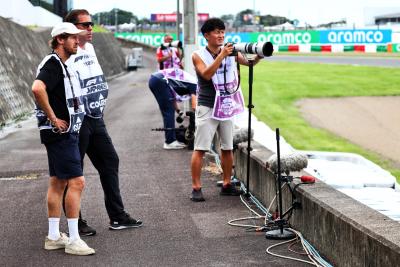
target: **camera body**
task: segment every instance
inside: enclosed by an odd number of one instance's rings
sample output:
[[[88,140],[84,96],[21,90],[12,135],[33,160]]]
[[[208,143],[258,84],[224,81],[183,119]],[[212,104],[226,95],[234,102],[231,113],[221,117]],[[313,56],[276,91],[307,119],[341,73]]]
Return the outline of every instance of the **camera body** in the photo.
[[[247,54],[255,54],[259,56],[260,57],[268,57],[272,56],[274,49],[273,51],[273,46],[271,42],[258,42],[254,43],[248,42],[250,43],[232,43],[233,47],[234,47],[233,52],[229,55],[232,56],[237,56],[238,52],[244,53]],[[229,43],[225,44],[226,45]]]
[[[165,43],[161,44],[161,50],[164,50],[170,47],[173,47],[182,49],[183,45],[182,47],[182,42],[177,40],[175,41],[173,41],[169,43]]]
[[[192,111],[187,111],[186,113],[182,112],[181,111],[176,119],[177,123],[182,123],[184,122],[184,118],[187,117],[189,118],[189,122],[187,126],[185,127],[181,125],[178,129],[177,127],[176,134],[177,140],[186,144],[187,144],[189,150],[193,150],[194,148],[194,143],[195,123],[195,113]]]

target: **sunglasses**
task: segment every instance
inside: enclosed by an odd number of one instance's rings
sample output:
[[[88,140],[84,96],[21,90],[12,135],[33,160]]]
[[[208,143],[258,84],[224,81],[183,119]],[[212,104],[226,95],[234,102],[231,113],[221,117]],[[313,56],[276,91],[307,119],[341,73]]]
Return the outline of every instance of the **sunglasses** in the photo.
[[[80,23],[75,23],[75,25],[81,25],[86,28],[89,28],[87,27],[92,26],[93,28],[94,24],[93,22],[82,22]]]

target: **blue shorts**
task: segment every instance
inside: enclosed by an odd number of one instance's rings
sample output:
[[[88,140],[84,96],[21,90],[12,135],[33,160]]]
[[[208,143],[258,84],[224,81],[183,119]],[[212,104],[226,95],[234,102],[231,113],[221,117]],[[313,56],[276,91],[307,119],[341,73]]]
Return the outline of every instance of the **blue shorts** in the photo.
[[[50,176],[55,176],[59,179],[69,179],[81,176],[83,176],[83,171],[79,149],[79,136],[76,134],[68,134],[68,137],[56,142],[52,143],[46,143],[45,146],[47,150],[49,168],[49,172]]]

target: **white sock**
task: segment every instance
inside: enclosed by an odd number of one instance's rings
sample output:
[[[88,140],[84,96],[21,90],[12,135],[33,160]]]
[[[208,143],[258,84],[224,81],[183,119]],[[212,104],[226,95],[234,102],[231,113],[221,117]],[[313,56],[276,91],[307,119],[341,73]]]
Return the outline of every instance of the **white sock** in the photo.
[[[69,234],[69,238],[70,242],[71,242],[77,239],[80,239],[78,227],[78,218],[69,218],[68,220],[67,218],[68,224]]]
[[[60,218],[56,218],[52,217],[54,218],[48,218],[49,226],[48,234],[48,238],[52,240],[58,240],[60,237],[59,226]]]

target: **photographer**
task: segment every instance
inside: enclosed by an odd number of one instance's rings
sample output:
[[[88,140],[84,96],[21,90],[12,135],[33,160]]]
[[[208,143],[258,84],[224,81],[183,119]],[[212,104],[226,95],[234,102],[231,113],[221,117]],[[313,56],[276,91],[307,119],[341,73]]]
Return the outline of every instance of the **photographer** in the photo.
[[[163,69],[152,74],[149,80],[149,87],[156,99],[160,109],[163,119],[164,128],[169,129],[175,128],[175,112],[180,113],[176,102],[191,98],[192,108],[196,108],[196,96],[197,82],[195,77],[180,69]],[[177,141],[175,130],[165,130],[165,141],[163,147],[165,149],[181,149],[186,147],[186,145]]]
[[[161,44],[161,46],[157,48],[157,61],[159,64],[159,69],[161,70],[171,68],[178,68],[183,69],[182,62],[183,55],[179,49],[180,48],[168,46],[163,45],[166,43],[170,44],[173,40],[172,36],[168,34],[164,36],[164,44]]]
[[[199,92],[198,97],[198,105],[196,111],[196,126],[194,150],[191,161],[192,181],[192,189],[191,200],[196,202],[205,200],[202,193],[200,180],[203,157],[205,153],[210,148],[215,133],[218,132],[221,145],[221,163],[223,171],[223,186],[220,194],[236,196],[243,193],[230,183],[232,171],[233,159],[232,148],[233,150],[233,117],[244,111],[244,102],[239,82],[238,69],[238,64],[247,65],[249,64],[248,60],[239,52],[234,56],[230,56],[234,50],[233,45],[228,43],[224,47],[225,26],[223,21],[217,18],[211,18],[205,22],[201,28],[201,32],[208,43],[206,47],[196,51],[192,54],[192,59],[198,79]],[[252,64],[258,63],[260,59],[257,55]]]

